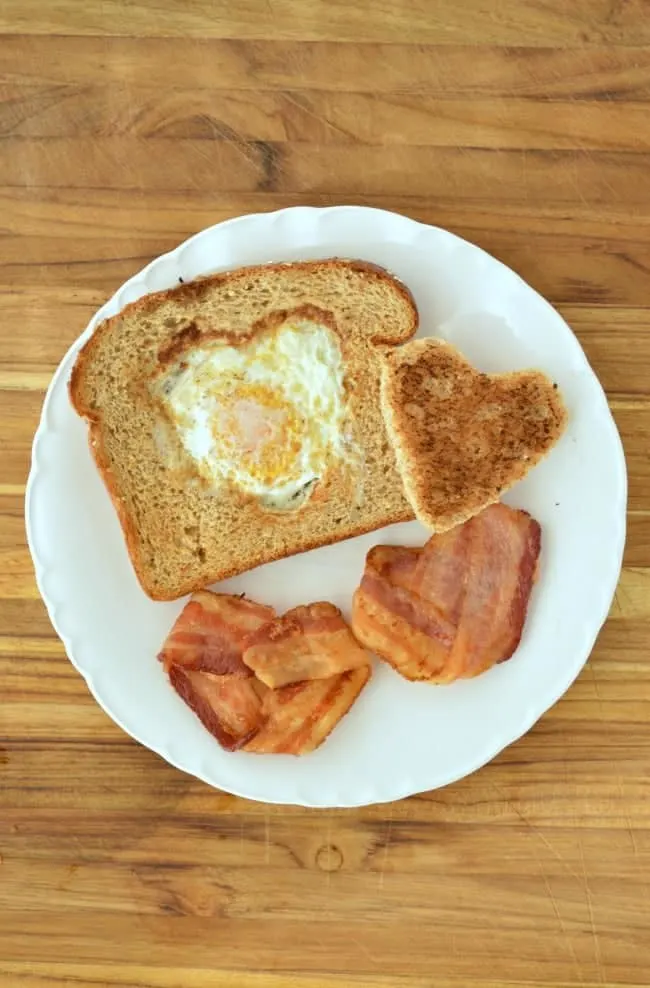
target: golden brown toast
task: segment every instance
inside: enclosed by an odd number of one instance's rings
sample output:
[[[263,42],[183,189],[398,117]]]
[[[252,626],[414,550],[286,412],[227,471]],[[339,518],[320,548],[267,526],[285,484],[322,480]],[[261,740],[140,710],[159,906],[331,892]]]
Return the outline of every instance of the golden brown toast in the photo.
[[[460,524],[500,498],[550,451],[564,431],[568,415],[556,385],[538,370],[486,375],[476,370],[455,347],[440,339],[419,339],[387,353],[382,368],[381,391],[382,409],[409,501],[418,519],[434,532],[442,532]]]

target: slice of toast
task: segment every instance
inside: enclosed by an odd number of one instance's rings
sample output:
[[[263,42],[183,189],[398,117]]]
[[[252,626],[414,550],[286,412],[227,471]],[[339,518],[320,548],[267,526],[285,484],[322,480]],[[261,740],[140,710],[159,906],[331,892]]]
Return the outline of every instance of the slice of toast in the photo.
[[[154,599],[172,599],[267,562],[412,518],[382,416],[379,397],[382,352],[411,338],[417,329],[417,310],[406,288],[382,269],[361,261],[329,260],[259,266],[211,276],[144,297],[100,324],[77,358],[68,387],[74,409],[88,421],[90,448],[118,513],[134,568],[145,592]]]
[[[500,498],[550,451],[564,431],[568,416],[557,386],[538,370],[486,375],[476,370],[453,345],[438,339],[415,340],[387,354],[382,367],[381,400],[383,413],[409,501],[418,519],[434,532],[442,532],[460,524]]]

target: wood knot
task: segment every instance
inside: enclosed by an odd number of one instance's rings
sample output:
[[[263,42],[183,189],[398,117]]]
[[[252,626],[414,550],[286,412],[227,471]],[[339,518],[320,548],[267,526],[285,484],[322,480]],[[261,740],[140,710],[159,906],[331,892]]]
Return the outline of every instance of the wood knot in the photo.
[[[318,849],[315,859],[317,867],[321,870],[327,872],[334,872],[340,870],[344,861],[343,854],[339,847],[333,844],[324,844]]]

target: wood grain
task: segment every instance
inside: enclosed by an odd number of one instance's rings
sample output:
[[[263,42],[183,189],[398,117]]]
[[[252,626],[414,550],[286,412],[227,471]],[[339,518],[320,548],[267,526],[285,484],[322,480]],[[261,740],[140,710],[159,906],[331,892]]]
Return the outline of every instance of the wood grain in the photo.
[[[334,988],[550,988],[650,984],[650,456],[650,20],[645,0],[498,0],[348,3],[343,0],[184,0],[5,0],[0,5],[0,782],[0,988]],[[23,501],[32,438],[48,381],[60,358],[109,294],[152,258],[204,226],[244,212],[341,201],[374,205],[447,227],[509,263],[557,306],[576,332],[607,393],[625,445],[630,477],[628,537],[620,586],[590,661],[564,698],[524,737],[478,773],[453,786],[391,805],[321,812],[248,803],[193,781],[129,739],[97,706],[55,637],[37,593],[24,534]]]
[[[38,85],[124,85],[133,91],[145,86],[157,90],[160,98],[170,97],[173,90],[191,88],[199,100],[203,91],[283,91],[299,86],[299,91],[383,94],[419,93],[439,98],[489,97],[634,102],[646,102],[650,95],[650,51],[637,36],[635,45],[622,48],[606,44],[575,47],[534,47],[522,32],[514,45],[467,44],[469,38],[460,32],[452,45],[426,44],[421,36],[415,44],[402,44],[393,36],[388,43],[366,43],[360,35],[348,44],[331,43],[321,38],[314,42],[274,40],[221,39],[210,37],[130,37],[128,33],[110,40],[92,35],[76,36],[68,32],[57,36],[55,45],[49,38],[33,34],[4,37],[0,79],[3,84]],[[173,61],[174,71],[170,81],[169,66]]]
[[[647,152],[650,148],[650,136],[645,128],[649,108],[645,102],[585,101],[553,98],[541,103],[525,98],[481,97],[458,99],[421,93],[373,93],[248,89],[232,90],[180,87],[168,92],[157,87],[113,84],[108,91],[94,81],[86,85],[3,85],[0,94],[0,133],[7,137],[35,138],[124,137],[216,141],[259,142],[378,146],[455,147],[467,145],[489,149],[552,150],[626,150],[634,133],[634,150]],[[100,141],[97,146],[100,152],[106,146]]]
[[[227,0],[214,0],[208,5],[199,0],[188,0],[180,7],[172,0],[135,0],[126,4],[120,0],[93,0],[80,6],[69,0],[4,0],[0,15],[0,30],[7,33],[156,37],[179,37],[352,42],[395,42],[444,44],[462,41],[476,44],[549,46],[568,47],[574,44],[608,44],[637,45],[648,41],[650,34],[642,0],[578,0],[569,7],[561,0],[549,0],[543,5],[522,4],[519,0],[501,0],[496,11],[482,0],[466,0],[462,5],[430,0],[350,6],[345,0],[304,0],[298,9],[294,0],[242,0],[234,10]]]

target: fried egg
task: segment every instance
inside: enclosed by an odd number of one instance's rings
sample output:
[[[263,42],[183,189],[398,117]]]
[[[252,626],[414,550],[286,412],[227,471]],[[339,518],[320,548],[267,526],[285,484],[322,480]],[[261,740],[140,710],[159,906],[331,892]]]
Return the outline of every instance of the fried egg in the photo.
[[[351,450],[344,389],[344,365],[338,338],[329,328],[314,321],[288,321],[237,347],[220,342],[189,350],[165,377],[161,392],[167,411],[175,425],[184,448],[202,476],[214,488],[228,481],[272,508],[294,507],[309,496],[315,485],[334,461],[348,459]]]

